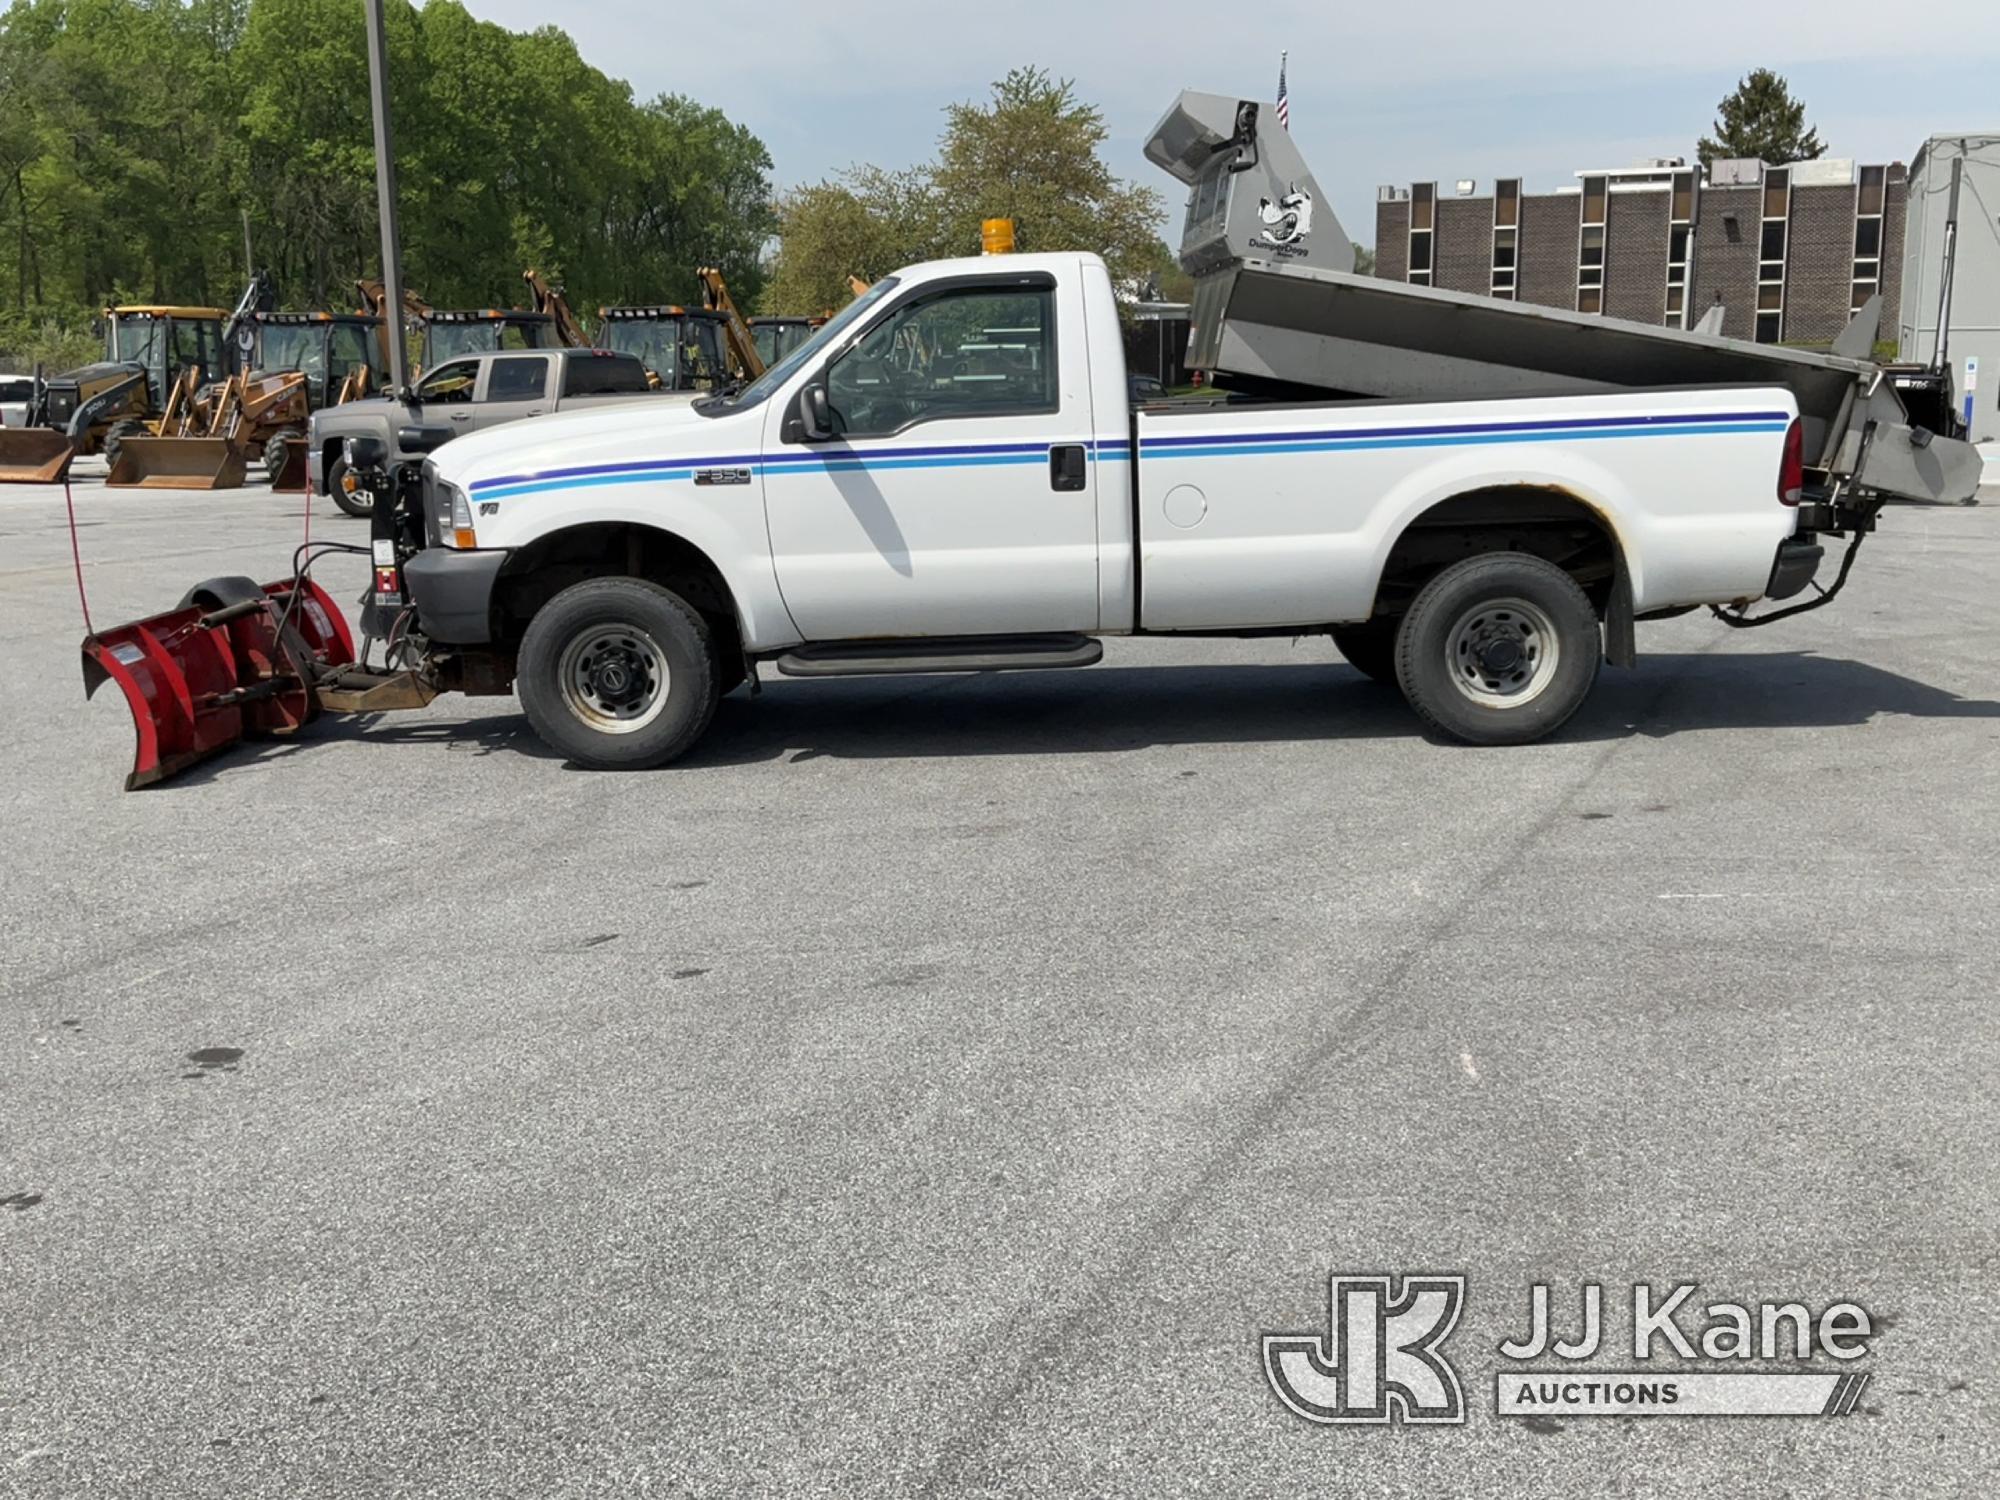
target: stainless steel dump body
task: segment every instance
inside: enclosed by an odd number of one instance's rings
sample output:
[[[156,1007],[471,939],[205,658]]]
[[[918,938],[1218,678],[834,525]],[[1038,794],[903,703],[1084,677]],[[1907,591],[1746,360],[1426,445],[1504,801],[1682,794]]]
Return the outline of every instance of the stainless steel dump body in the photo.
[[[1872,490],[1914,499],[1960,502],[1974,495],[1981,463],[1972,446],[1912,428],[1893,389],[1871,358],[1880,305],[1872,300],[1829,353],[1792,349],[1355,275],[1352,244],[1287,135],[1253,102],[1189,92],[1162,118],[1145,147],[1148,157],[1190,187],[1179,261],[1196,278],[1187,366],[1226,377],[1314,388],[1333,394],[1415,401],[1713,385],[1783,386],[1793,392],[1804,420],[1807,459],[1845,493]]]

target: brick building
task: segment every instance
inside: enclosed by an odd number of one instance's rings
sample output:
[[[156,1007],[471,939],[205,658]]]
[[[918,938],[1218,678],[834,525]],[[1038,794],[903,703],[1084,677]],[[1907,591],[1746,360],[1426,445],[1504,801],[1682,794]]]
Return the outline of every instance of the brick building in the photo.
[[[1376,276],[1675,327],[1693,327],[1716,303],[1724,306],[1723,333],[1764,342],[1825,343],[1835,337],[1867,296],[1883,295],[1882,337],[1894,339],[1901,293],[1906,184],[1904,167],[1826,160],[1772,166],[1756,161],[1717,161],[1706,175],[1676,159],[1631,168],[1577,172],[1578,186],[1546,194],[1524,194],[1519,179],[1502,179],[1483,197],[1466,181],[1445,197],[1434,182],[1382,188],[1377,197]]]

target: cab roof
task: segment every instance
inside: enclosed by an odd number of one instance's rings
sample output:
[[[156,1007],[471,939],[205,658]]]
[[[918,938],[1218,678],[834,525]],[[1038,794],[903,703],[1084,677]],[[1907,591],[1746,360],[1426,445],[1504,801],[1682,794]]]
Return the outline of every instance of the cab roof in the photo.
[[[256,322],[267,324],[294,325],[328,323],[363,324],[371,327],[378,326],[382,322],[381,317],[362,313],[313,311],[309,312],[259,312],[252,315]]]
[[[543,324],[553,322],[552,315],[528,309],[489,309],[432,310],[416,321],[455,323],[502,322]]]
[[[692,308],[681,305],[661,304],[657,305],[631,305],[602,307],[598,310],[602,318],[620,320],[658,320],[688,318],[726,321],[726,315],[718,311],[696,307]]]
[[[169,305],[138,304],[117,306],[107,309],[108,314],[115,317],[168,317],[192,320],[222,320],[229,316],[227,310],[211,307],[200,307]]]

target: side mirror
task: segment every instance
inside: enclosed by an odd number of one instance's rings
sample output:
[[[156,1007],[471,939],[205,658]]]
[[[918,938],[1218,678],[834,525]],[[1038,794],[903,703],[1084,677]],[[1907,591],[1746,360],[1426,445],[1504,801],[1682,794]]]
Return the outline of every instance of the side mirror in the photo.
[[[439,426],[406,426],[398,430],[398,444],[404,453],[417,454],[429,454],[448,442],[456,435],[453,428]]]
[[[354,436],[345,439],[343,446],[343,457],[349,468],[357,470],[378,470],[386,467],[389,460],[388,444],[379,438],[367,436]]]
[[[824,384],[815,381],[803,388],[800,394],[798,412],[802,436],[806,442],[827,441],[833,437],[832,418],[827,390]]]

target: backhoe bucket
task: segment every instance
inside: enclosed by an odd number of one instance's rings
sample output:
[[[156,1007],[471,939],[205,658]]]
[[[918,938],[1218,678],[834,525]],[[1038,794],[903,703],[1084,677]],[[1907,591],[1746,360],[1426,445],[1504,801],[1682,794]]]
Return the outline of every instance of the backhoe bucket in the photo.
[[[123,438],[106,482],[108,487],[124,487],[209,490],[241,487],[246,474],[246,461],[227,439],[216,437],[134,437]]]
[[[0,483],[59,483],[66,477],[76,450],[67,434],[51,428],[24,428],[0,429]]]
[[[280,440],[283,444],[284,460],[278,471],[270,476],[271,488],[274,492],[304,492],[307,487],[307,440],[302,437],[285,437]]]
[[[134,765],[125,783],[127,791],[156,783],[251,736],[283,736],[294,732],[319,712],[317,683],[326,673],[354,661],[352,636],[338,605],[315,582],[288,579],[260,587],[248,578],[221,578],[196,587],[176,610],[85,636],[82,644],[84,681],[88,698],[107,680],[117,682],[132,713],[138,737]]]

